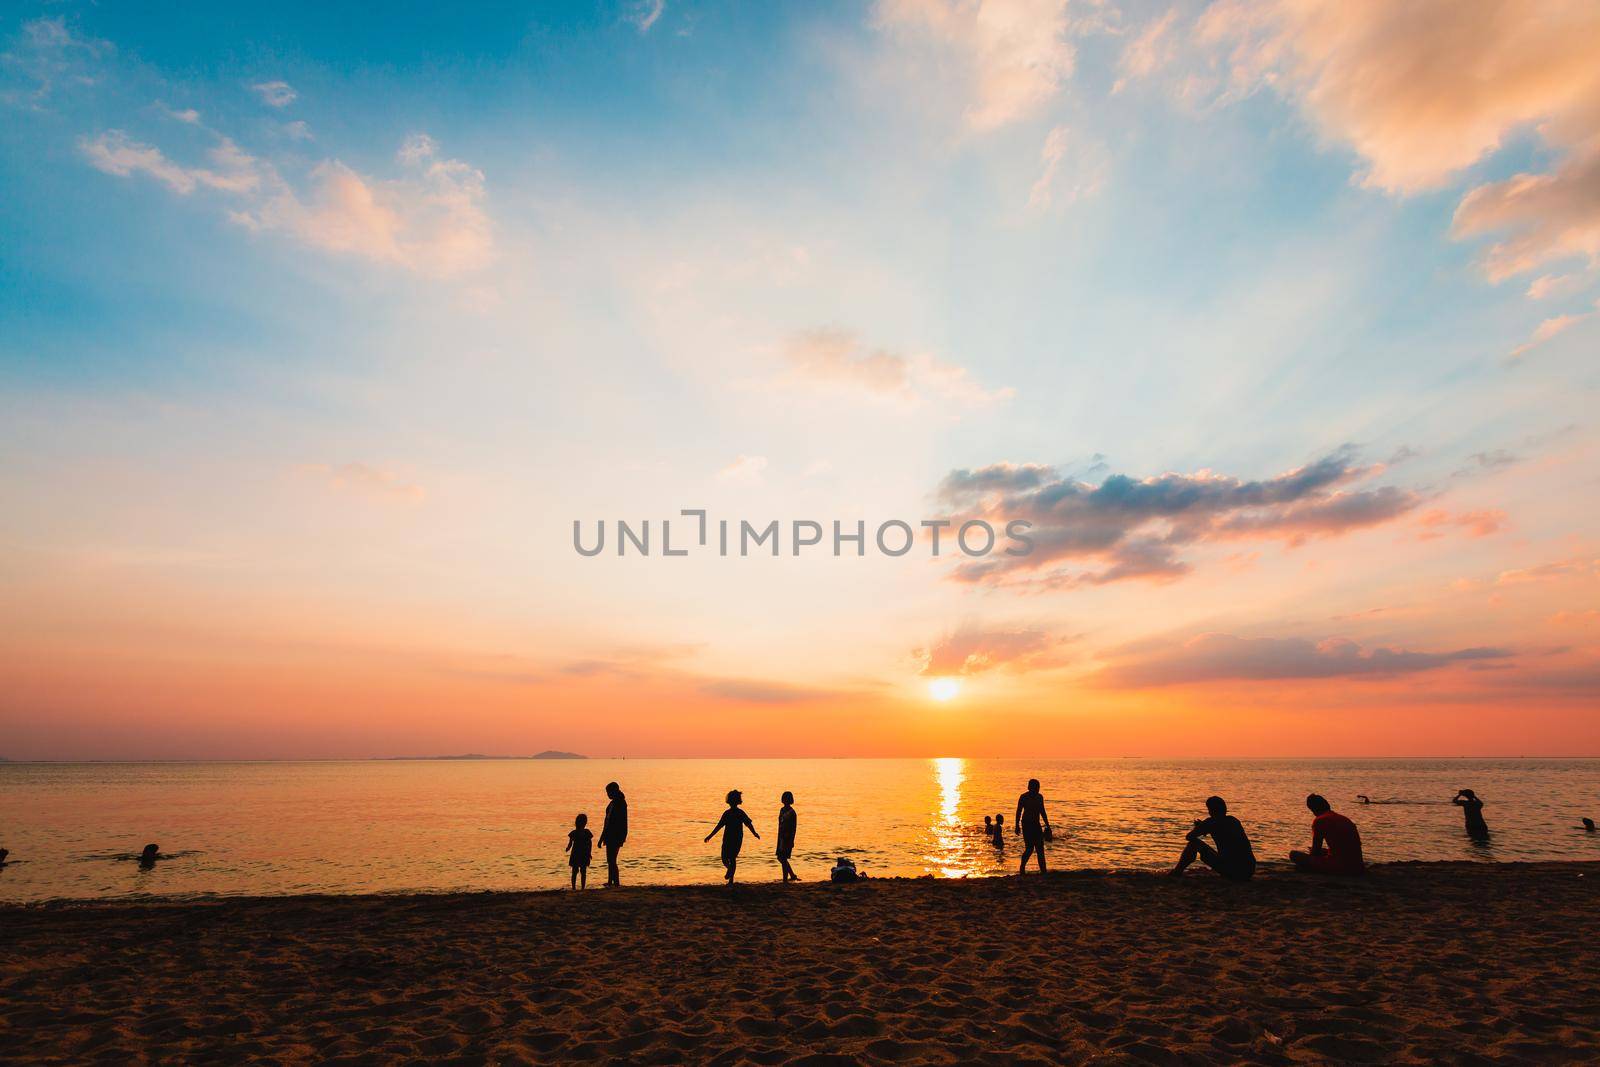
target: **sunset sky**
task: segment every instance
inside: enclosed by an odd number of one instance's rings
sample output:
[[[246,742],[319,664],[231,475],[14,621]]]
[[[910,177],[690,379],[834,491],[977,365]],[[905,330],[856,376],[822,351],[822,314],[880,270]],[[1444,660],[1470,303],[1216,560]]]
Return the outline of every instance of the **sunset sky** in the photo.
[[[333,5],[8,4],[0,29],[0,755],[12,759],[333,757],[568,749],[598,755],[1600,755],[1600,6],[1589,0],[1162,0],[926,0],[785,4],[648,1],[588,5],[400,3],[341,14]],[[955,515],[1034,521],[1037,549],[1025,558],[944,555],[578,556],[572,522],[659,521],[697,507],[729,520],[916,521]]]

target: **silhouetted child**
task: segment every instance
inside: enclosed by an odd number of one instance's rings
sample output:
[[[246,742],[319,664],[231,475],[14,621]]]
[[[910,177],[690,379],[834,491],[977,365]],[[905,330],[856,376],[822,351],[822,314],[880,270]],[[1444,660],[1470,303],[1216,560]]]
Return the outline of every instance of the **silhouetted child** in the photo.
[[[776,849],[776,855],[780,863],[784,882],[799,880],[790,864],[797,828],[797,815],[793,808],[794,798],[792,792],[784,791],[781,796],[782,806],[778,815],[778,827]]]
[[[984,834],[986,838],[992,842],[994,835],[993,817],[986,815],[984,818]]]
[[[575,828],[568,834],[568,842],[565,850],[569,853],[569,861],[571,869],[571,889],[586,888],[586,878],[591,859],[593,833],[587,827],[587,814],[578,814],[575,818]]]
[[[712,831],[704,840],[708,843],[718,832],[722,832],[721,859],[725,869],[725,880],[732,886],[734,879],[738,854],[742,847],[743,830],[748,827],[753,836],[759,839],[759,835],[748,816],[740,807],[743,797],[739,790],[730,790],[726,796],[727,808]]]
[[[995,847],[1004,849],[1004,818],[1003,814],[997,814],[994,818],[994,824],[991,842]]]

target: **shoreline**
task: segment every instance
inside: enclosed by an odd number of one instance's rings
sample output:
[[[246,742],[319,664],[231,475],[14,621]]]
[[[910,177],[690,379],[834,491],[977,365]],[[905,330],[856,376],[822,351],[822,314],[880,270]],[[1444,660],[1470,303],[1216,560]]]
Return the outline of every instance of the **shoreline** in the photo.
[[[226,904],[395,900],[458,900],[464,902],[489,898],[612,896],[629,897],[642,894],[712,893],[725,898],[731,893],[723,882],[709,880],[700,882],[623,884],[620,894],[598,882],[578,892],[566,887],[418,889],[267,894],[198,893],[192,894],[135,894],[14,900],[0,898],[0,918],[14,911],[130,906],[214,906]],[[1400,860],[1367,863],[1367,875],[1356,877],[1303,875],[1284,860],[1260,861],[1254,878],[1240,887],[1279,882],[1323,882],[1355,886],[1384,879],[1388,873],[1408,869],[1567,868],[1600,880],[1600,860]],[[912,876],[867,876],[855,885],[882,886],[912,886],[973,884],[1092,879],[1115,882],[1153,879],[1161,883],[1170,882],[1167,871],[1150,868],[1053,868],[1042,876],[1030,867],[1028,874],[988,874],[951,878],[928,874]],[[847,891],[847,886],[835,886],[822,876],[786,884],[771,878],[739,880],[731,895],[768,891],[803,892],[825,887],[833,891]],[[1205,865],[1196,863],[1182,880],[1219,880]]]
[[[1366,878],[1336,879],[1271,870],[1242,885],[1195,871],[1180,880],[1150,873],[1081,871],[971,879],[873,879],[853,884],[642,886],[577,894],[564,890],[66,901],[0,906],[9,942],[0,973],[0,1030],[29,1058],[70,1062],[98,1059],[534,1062],[593,1060],[738,1063],[1353,1062],[1525,1061],[1594,1062],[1600,1058],[1600,939],[1592,935],[1600,897],[1600,862],[1484,863],[1452,861],[1378,864]]]

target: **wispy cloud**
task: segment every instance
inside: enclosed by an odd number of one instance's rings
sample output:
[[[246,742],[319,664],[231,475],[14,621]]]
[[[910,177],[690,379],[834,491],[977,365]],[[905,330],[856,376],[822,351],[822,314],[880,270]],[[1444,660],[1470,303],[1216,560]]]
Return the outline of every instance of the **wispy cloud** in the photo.
[[[752,486],[761,484],[768,465],[767,457],[739,455],[735,460],[719,470],[716,476],[718,481],[733,485]]]
[[[1506,649],[1478,647],[1441,652],[1422,652],[1383,647],[1366,649],[1350,639],[1335,637],[1315,642],[1300,638],[1241,637],[1223,633],[1205,633],[1178,644],[1148,647],[1112,655],[1114,662],[1092,676],[1093,683],[1114,688],[1146,688],[1231,680],[1262,681],[1394,676],[1441,669],[1456,664],[1508,660],[1514,654]]]
[[[1518,361],[1530,351],[1559,335],[1581,322],[1591,317],[1593,311],[1576,314],[1562,314],[1545,319],[1535,329],[1528,339],[1511,350],[1508,358],[1512,361]]]
[[[975,470],[953,470],[938,487],[937,498],[951,509],[957,522],[973,517],[986,518],[998,528],[1015,518],[1032,522],[1033,552],[1020,556],[995,555],[958,565],[954,575],[961,580],[1065,588],[1130,580],[1171,581],[1186,575],[1192,567],[1179,553],[1207,541],[1276,540],[1292,545],[1386,523],[1410,512],[1421,503],[1420,493],[1395,487],[1347,488],[1348,484],[1375,476],[1383,468],[1358,465],[1348,448],[1307,465],[1264,480],[1244,480],[1204,470],[1193,474],[1169,473],[1139,480],[1115,473],[1097,485],[1071,478],[1052,466],[999,464]],[[1074,568],[1069,564],[1094,564],[1096,569]]]
[[[110,42],[82,36],[69,27],[64,16],[37,18],[23,23],[17,36],[0,56],[0,102],[32,110],[46,109],[57,88],[94,85],[99,81],[101,61],[114,54],[115,48]]]
[[[635,0],[625,17],[641,34],[648,33],[653,26],[659,21],[665,10],[665,0]]]
[[[879,27],[915,43],[931,45],[939,56],[953,61],[966,85],[965,119],[976,130],[991,130],[1031,115],[1054,96],[1073,71],[1075,59],[1066,0],[879,0],[874,11]]]
[[[1015,392],[1007,387],[989,391],[976,382],[965,368],[942,361],[927,353],[907,355],[885,349],[869,349],[853,334],[843,330],[824,329],[805,332],[791,339],[784,349],[788,382],[846,390],[864,396],[911,407],[928,400],[940,400],[973,407],[989,406],[1010,398]]]
[[[914,649],[912,653],[919,664],[919,673],[924,676],[974,675],[997,669],[1022,672],[1061,666],[1065,661],[1062,649],[1074,638],[1056,636],[1044,630],[1031,628],[999,630],[968,626],[943,636],[925,648]]]
[[[401,172],[394,178],[378,179],[363,175],[335,158],[316,164],[297,186],[276,165],[247,152],[225,136],[208,152],[206,165],[189,165],[173,160],[158,147],[135,140],[119,129],[80,139],[80,149],[92,167],[120,177],[144,175],[185,196],[205,188],[233,196],[225,208],[228,219],[254,232],[283,232],[314,248],[398,266],[424,274],[442,276],[483,267],[489,260],[492,244],[483,174],[465,162],[441,158],[432,139],[420,133],[407,138],[396,156]]]
[[[1214,98],[1235,98],[1268,86],[1301,103],[1329,142],[1349,145],[1361,158],[1360,183],[1401,195],[1441,187],[1504,146],[1519,131],[1534,130],[1556,156],[1554,169],[1520,174],[1470,190],[1457,209],[1452,232],[1459,238],[1496,234],[1483,259],[1488,277],[1498,281],[1562,258],[1600,258],[1600,63],[1600,6],[1563,0],[1444,0],[1316,2],[1312,0],[1221,0],[1205,9],[1190,31],[1202,69],[1181,70],[1178,81],[1186,94],[1209,81]],[[1154,69],[1158,64],[1138,60],[1131,69]]]
[[[272,80],[254,84],[250,88],[262,102],[268,106],[281,109],[289,106],[298,98],[298,94],[287,82],[280,80]]]
[[[377,498],[411,501],[420,501],[427,495],[421,486],[409,482],[393,471],[357,462],[336,465],[318,464],[303,465],[300,469],[303,473],[319,479],[336,490]]]
[[[1029,191],[1029,208],[1043,209],[1070,204],[1099,192],[1105,182],[1108,166],[1104,148],[1079,136],[1075,138],[1067,126],[1056,126],[1049,131],[1041,149],[1041,171]]]

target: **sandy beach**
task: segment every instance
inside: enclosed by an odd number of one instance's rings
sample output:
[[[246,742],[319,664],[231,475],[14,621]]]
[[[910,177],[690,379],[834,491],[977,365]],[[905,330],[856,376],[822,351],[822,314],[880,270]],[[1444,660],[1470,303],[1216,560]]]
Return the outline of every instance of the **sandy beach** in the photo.
[[[848,885],[706,887],[416,896],[283,897],[191,902],[52,904],[0,909],[7,944],[0,970],[0,1037],[8,1058],[55,1063],[145,1060],[379,1062],[401,1059],[470,1063],[588,1061],[745,1063],[1046,1062],[1593,1062],[1600,1057],[1600,864],[1402,864],[1377,867],[1366,880],[1320,880],[1271,871],[1245,886],[1197,873],[1178,882],[1152,875],[1079,873],[959,881],[887,880]]]

